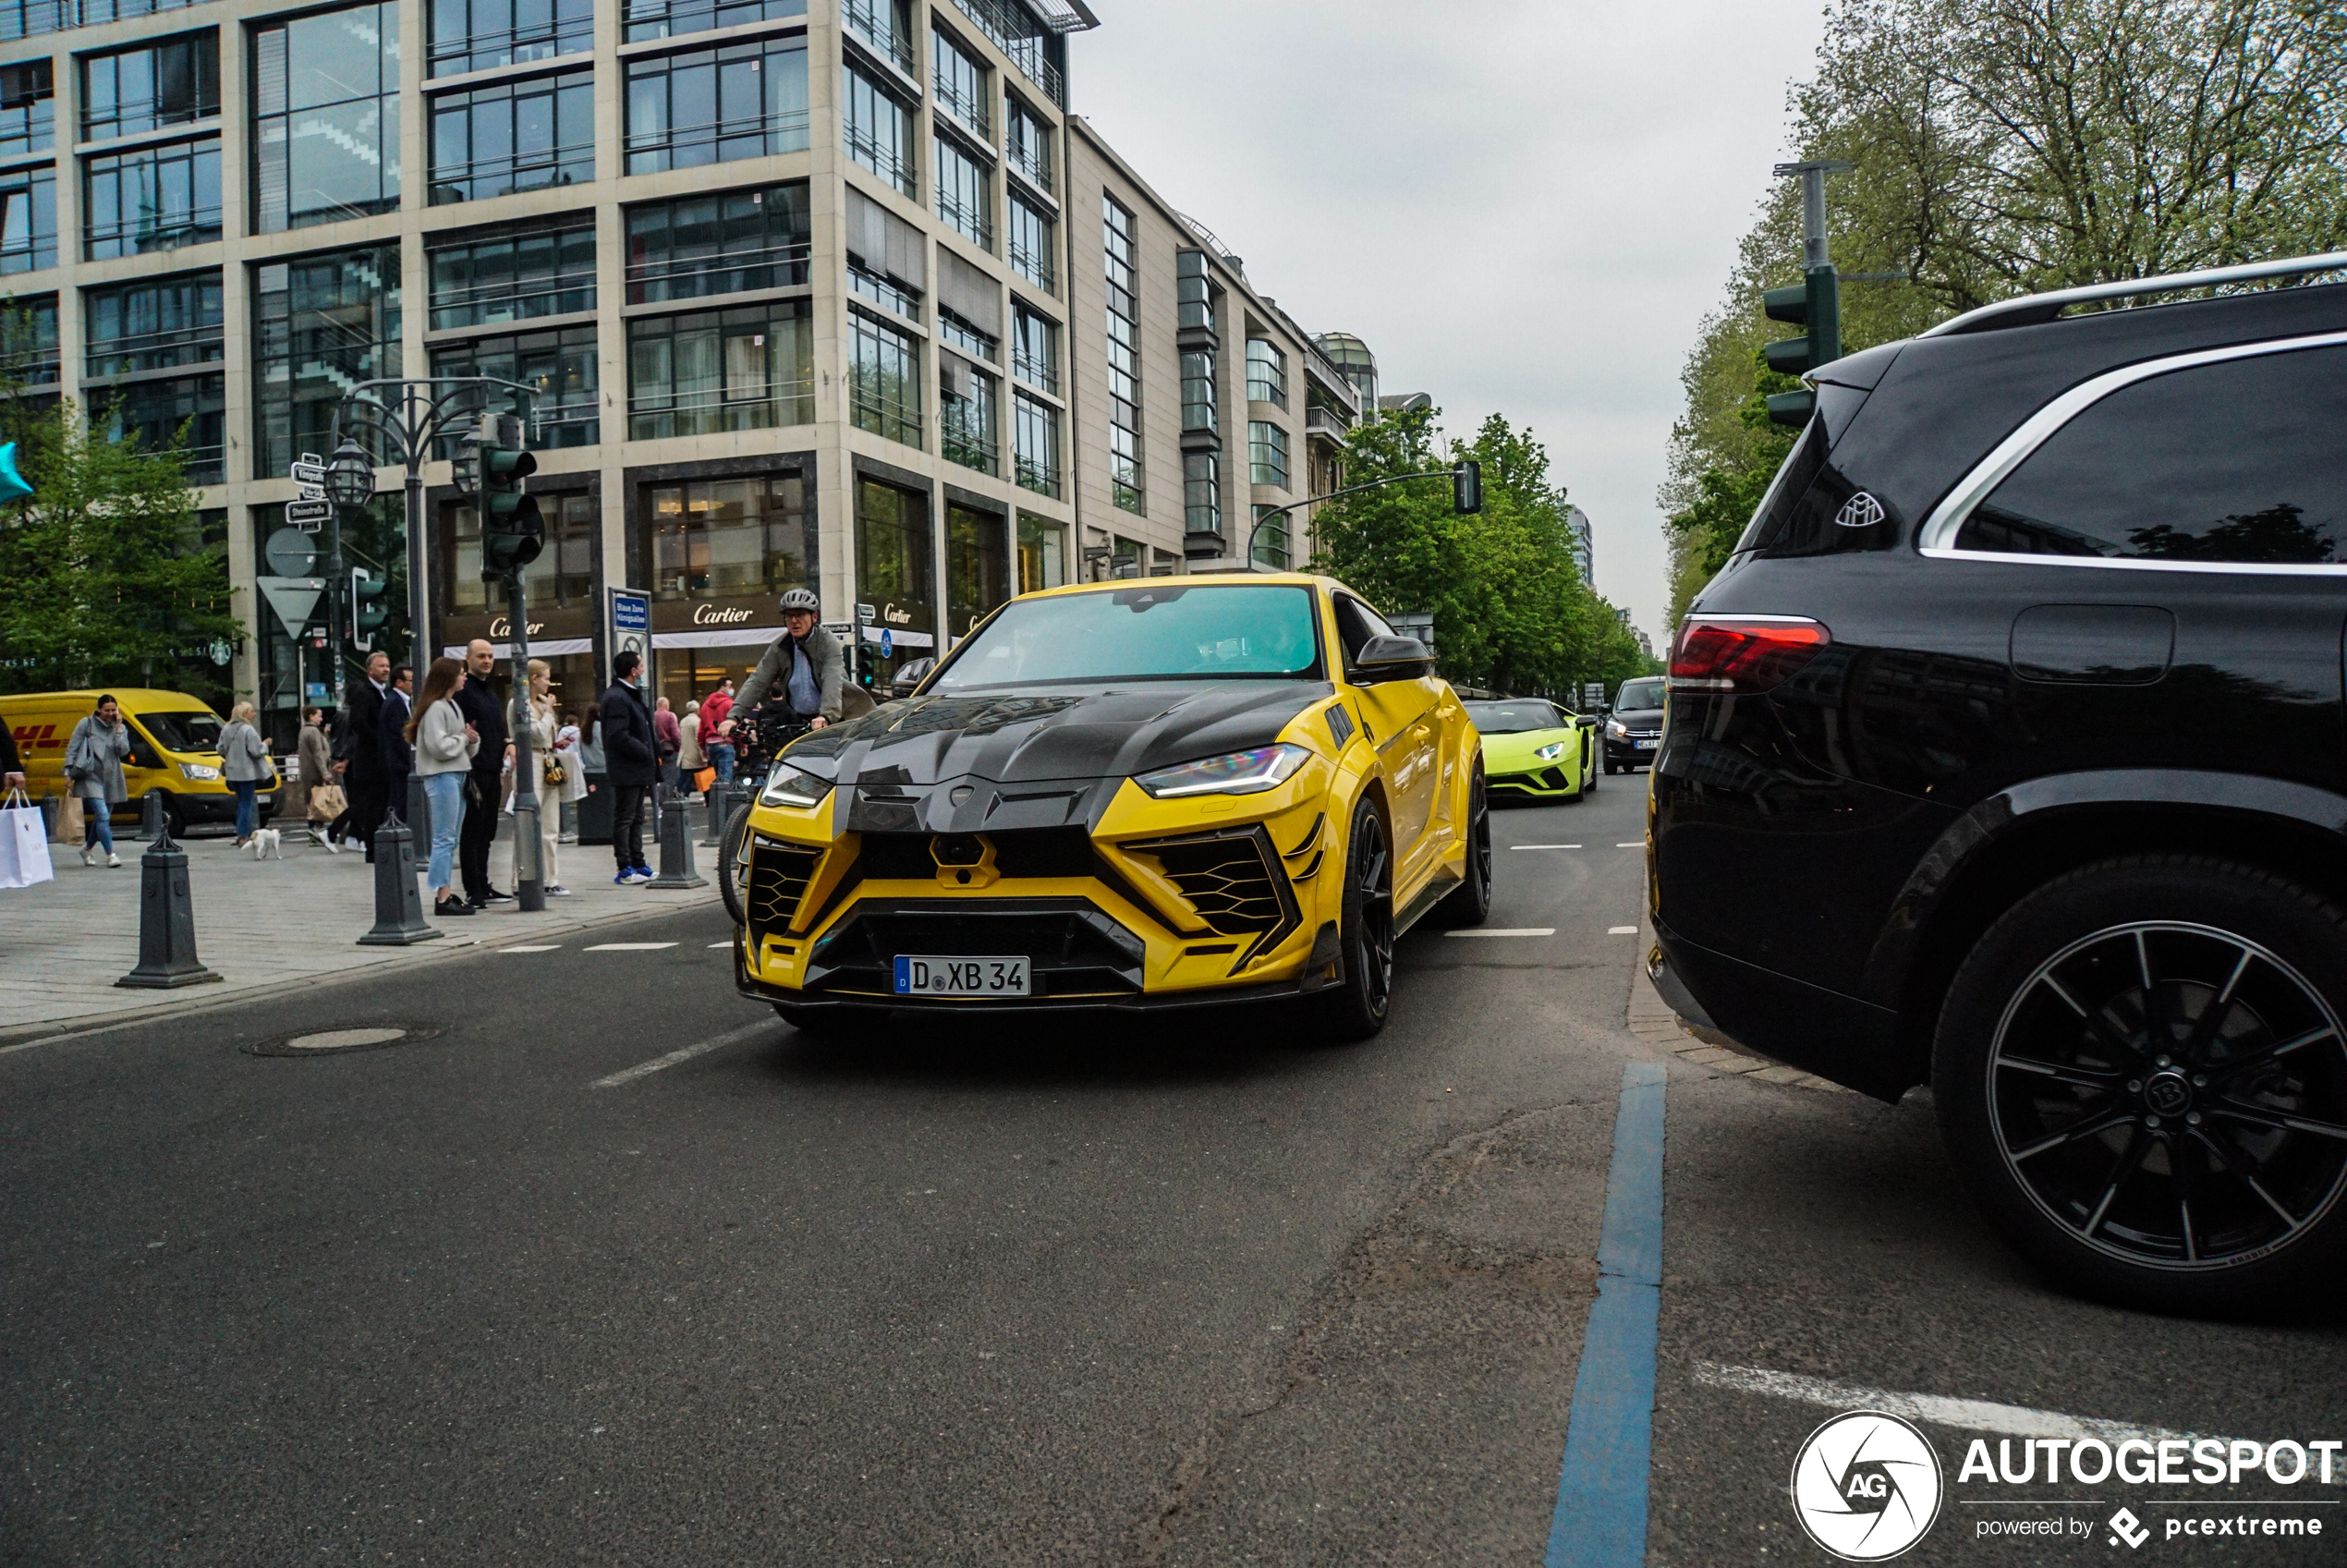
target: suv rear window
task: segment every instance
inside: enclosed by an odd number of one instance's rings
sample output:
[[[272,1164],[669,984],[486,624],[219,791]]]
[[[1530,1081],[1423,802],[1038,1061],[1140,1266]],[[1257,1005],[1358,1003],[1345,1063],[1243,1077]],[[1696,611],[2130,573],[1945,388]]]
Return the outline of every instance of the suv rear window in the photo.
[[[1780,530],[1823,467],[1830,443],[1822,421],[1813,417],[1780,468],[1734,549],[1740,553],[1766,547]]]
[[[2086,408],[2043,443],[1976,507],[1957,534],[1957,550],[2251,564],[2337,563],[2347,529],[2347,349],[2326,346],[2256,356],[2168,372],[2122,387]]]

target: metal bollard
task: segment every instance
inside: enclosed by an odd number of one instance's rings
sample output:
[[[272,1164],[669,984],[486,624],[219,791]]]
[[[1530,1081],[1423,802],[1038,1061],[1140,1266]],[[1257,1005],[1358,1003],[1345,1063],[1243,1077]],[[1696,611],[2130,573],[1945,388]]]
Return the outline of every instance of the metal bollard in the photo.
[[[393,818],[375,833],[374,885],[376,910],[376,924],[357,941],[359,945],[410,945],[445,936],[443,930],[427,923],[422,917],[411,834],[405,824]]]
[[[701,846],[713,848],[719,845],[724,822],[730,813],[731,784],[713,782],[706,794],[708,811],[707,836],[700,841]]]
[[[691,889],[709,885],[695,870],[688,814],[682,801],[671,799],[658,814],[657,824],[661,854],[661,871],[650,885],[654,888]],[[664,787],[656,789],[655,801],[666,794]]]
[[[152,845],[166,837],[163,794],[160,790],[151,789],[142,797],[140,839]]]
[[[184,851],[167,836],[158,835],[142,856],[139,962],[132,971],[115,982],[116,987],[134,989],[171,989],[220,980],[224,978],[202,965],[197,955],[188,876],[188,860]]]

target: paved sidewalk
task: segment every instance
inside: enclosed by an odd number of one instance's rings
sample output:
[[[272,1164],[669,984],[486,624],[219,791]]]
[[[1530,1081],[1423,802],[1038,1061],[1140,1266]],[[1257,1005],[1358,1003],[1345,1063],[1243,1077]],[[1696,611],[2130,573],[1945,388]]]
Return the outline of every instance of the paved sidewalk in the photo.
[[[334,856],[288,831],[281,859],[255,860],[223,835],[179,840],[188,856],[198,957],[224,979],[171,991],[117,989],[114,984],[138,962],[141,843],[117,833],[121,869],[83,868],[76,845],[51,845],[55,881],[22,890],[0,890],[0,1042],[107,1022],[111,1017],[210,1005],[222,998],[371,966],[429,962],[434,953],[487,942],[514,942],[715,901],[714,850],[699,845],[707,820],[699,803],[691,803],[696,869],[709,885],[689,891],[614,886],[612,851],[604,845],[561,845],[558,869],[573,896],[549,899],[544,912],[524,915],[516,905],[493,905],[476,917],[439,922],[447,937],[407,948],[357,945],[374,920],[373,870],[355,848]],[[512,891],[510,835],[493,849],[492,883]],[[646,847],[657,869],[657,842]]]

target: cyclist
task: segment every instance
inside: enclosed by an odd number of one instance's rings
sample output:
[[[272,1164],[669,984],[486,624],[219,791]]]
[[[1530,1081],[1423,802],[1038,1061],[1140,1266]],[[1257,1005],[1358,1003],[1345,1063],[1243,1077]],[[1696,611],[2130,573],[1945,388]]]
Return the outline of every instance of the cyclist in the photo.
[[[843,661],[837,641],[818,624],[819,599],[811,590],[795,587],[779,596],[785,631],[772,642],[742,688],[735,707],[739,714],[753,715],[762,702],[771,700],[787,708],[795,721],[817,729],[837,721],[842,711]],[[731,714],[721,729],[731,735],[738,721]]]

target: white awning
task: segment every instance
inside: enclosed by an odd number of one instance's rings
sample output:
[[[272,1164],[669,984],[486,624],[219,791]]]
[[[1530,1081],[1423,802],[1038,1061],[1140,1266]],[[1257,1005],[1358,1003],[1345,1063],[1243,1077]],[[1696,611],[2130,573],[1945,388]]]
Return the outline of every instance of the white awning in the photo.
[[[532,642],[529,650],[532,657],[550,658],[589,653],[592,650],[592,638],[583,637],[548,639]],[[493,656],[500,661],[509,660],[514,653],[510,643],[491,643]],[[466,653],[466,645],[451,645],[444,650],[445,656],[462,659]]]
[[[929,648],[934,646],[934,639],[930,634],[925,632],[866,626],[862,629],[863,641],[876,645],[881,642],[884,628],[888,633],[893,646],[899,645],[914,648]]]
[[[654,633],[651,645],[655,649],[704,649],[769,644],[783,632],[772,626],[748,626],[697,629],[687,631]]]

